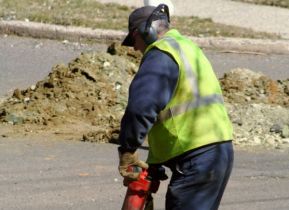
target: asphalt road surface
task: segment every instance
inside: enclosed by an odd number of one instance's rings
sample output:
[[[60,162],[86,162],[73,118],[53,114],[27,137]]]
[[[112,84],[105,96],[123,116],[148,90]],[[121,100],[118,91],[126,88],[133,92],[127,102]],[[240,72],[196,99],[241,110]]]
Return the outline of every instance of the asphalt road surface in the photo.
[[[85,52],[105,51],[107,46],[103,44],[91,45],[85,45],[77,43],[73,43],[58,41],[9,36],[0,35],[0,97],[11,93],[16,88],[26,88],[47,76],[53,66],[60,63],[66,63],[80,55],[80,53]],[[238,67],[247,68],[258,72],[262,72],[274,79],[282,79],[289,78],[289,55],[270,55],[230,53],[204,50],[210,60],[218,76],[221,77],[226,72]]]
[[[1,137],[1,125],[0,127],[0,210],[7,210],[113,210],[120,209],[126,190],[122,185],[122,180],[117,171],[118,158],[117,153],[117,145],[107,144],[86,143],[77,141],[67,141],[46,136],[31,138],[24,137],[20,138]],[[235,161],[233,172],[219,210],[289,210],[289,150],[278,150],[246,149],[236,148]],[[28,38],[6,37],[1,36],[0,41],[0,97],[10,93],[15,87],[24,88],[42,79],[49,73],[52,66],[58,63],[65,63],[78,56],[81,52],[92,51],[102,51],[106,49],[105,45],[88,46],[49,40],[37,40]],[[282,79],[289,78],[288,66],[289,62],[288,56],[276,55],[263,55],[235,54],[206,51],[219,76],[233,67],[244,67],[261,70],[272,77]],[[164,200],[167,182],[163,182],[155,198],[155,205],[158,210],[164,209]],[[142,160],[146,157],[147,150],[140,150]]]
[[[52,139],[47,137],[37,138],[0,138],[0,210],[7,210],[115,210],[120,209],[127,189],[122,186],[122,180],[117,171],[118,160],[117,145],[89,143],[77,141],[68,141]],[[236,148],[235,157],[235,163],[232,175],[222,201],[220,210],[289,210],[289,171],[288,167],[289,157],[289,151],[247,151]],[[165,196],[167,181],[164,181],[155,197],[155,206],[157,210],[164,209]],[[147,150],[140,150],[141,158],[145,158]]]
[[[10,94],[15,88],[26,88],[47,76],[53,66],[57,64],[66,64],[70,61],[78,56],[83,52],[105,51],[106,46],[101,44],[95,45],[86,45],[75,43],[71,43],[64,41],[43,40],[12,36],[6,36],[0,35],[0,97],[6,94]]]

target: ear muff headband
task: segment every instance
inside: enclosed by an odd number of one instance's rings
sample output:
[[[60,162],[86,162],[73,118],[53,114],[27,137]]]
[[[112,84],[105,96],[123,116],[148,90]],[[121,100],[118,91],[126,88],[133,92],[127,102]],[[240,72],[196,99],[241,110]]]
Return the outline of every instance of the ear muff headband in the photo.
[[[170,22],[169,10],[168,6],[164,4],[160,4],[157,8],[155,8],[151,15],[149,17],[146,22],[145,31],[148,31],[148,28],[150,28],[153,20],[154,20],[155,17],[160,17],[164,15],[162,14],[166,14],[167,18],[168,18],[168,22]]]
[[[154,19],[161,19],[160,17],[166,14],[167,21],[170,22],[169,10],[168,6],[164,4],[160,4],[159,6],[154,9],[152,13],[149,17],[146,22],[139,27],[139,30],[146,44],[150,44],[157,40],[157,33],[155,29],[151,26]]]

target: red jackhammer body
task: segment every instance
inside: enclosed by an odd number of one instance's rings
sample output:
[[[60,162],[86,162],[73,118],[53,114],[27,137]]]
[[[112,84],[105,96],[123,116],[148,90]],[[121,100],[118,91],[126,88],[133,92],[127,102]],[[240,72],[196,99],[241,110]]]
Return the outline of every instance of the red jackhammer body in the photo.
[[[141,170],[140,172],[139,179],[135,181],[129,182],[124,202],[122,208],[122,210],[143,210],[147,201],[147,198],[152,199],[151,195],[149,194],[154,193],[158,190],[160,182],[159,180],[152,180],[149,176],[148,171],[144,169],[140,169]]]

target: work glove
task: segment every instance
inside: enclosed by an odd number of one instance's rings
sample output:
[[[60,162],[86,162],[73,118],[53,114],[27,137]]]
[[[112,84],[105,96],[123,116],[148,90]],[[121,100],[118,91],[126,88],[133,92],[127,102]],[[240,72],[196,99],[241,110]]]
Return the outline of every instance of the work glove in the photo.
[[[137,180],[139,176],[140,172],[139,170],[133,170],[133,168],[138,167],[144,169],[148,169],[148,164],[138,159],[138,155],[137,152],[121,152],[119,148],[119,167],[118,167],[120,175],[124,177],[124,185],[127,186],[127,184],[131,181]],[[130,170],[130,167],[132,167],[132,170]]]

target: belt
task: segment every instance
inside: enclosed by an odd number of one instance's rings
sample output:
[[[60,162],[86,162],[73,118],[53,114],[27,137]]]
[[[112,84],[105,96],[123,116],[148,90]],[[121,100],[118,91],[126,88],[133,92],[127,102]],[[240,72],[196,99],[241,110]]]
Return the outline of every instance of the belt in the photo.
[[[172,172],[176,171],[181,174],[183,174],[183,171],[182,173],[181,168],[185,168],[189,166],[191,163],[191,159],[210,150],[215,148],[219,144],[231,142],[233,140],[231,140],[227,141],[217,142],[212,144],[206,145],[202,147],[195,149],[191,150],[171,159],[164,163],[162,164],[165,166],[171,169]]]

